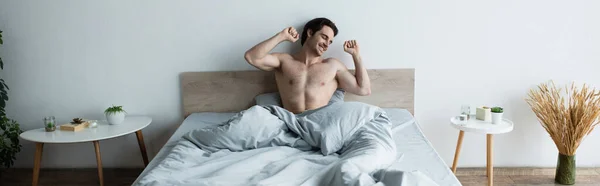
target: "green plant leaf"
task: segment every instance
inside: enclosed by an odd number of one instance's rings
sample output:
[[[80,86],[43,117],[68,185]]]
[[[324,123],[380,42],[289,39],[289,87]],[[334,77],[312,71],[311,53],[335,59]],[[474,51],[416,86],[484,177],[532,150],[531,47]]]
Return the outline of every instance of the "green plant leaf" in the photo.
[[[3,79],[2,78],[2,83],[6,88],[7,90],[11,90],[10,89],[6,83],[5,83]]]
[[[3,62],[1,56],[0,59],[0,69],[3,69]]]
[[[3,101],[8,101],[8,94],[2,93],[0,91],[0,95],[1,99],[5,100]],[[0,84],[2,84],[1,82]]]
[[[119,112],[127,112],[122,109],[123,106],[116,106],[112,105],[114,106],[108,108],[105,110],[105,114],[113,114]]]
[[[14,161],[17,159],[16,154],[21,151],[22,146],[19,142],[19,135],[23,132],[20,128],[18,123],[14,120],[9,119],[5,116],[0,116],[0,129],[3,129],[0,133],[0,167],[4,167],[9,168],[14,165]],[[4,109],[1,106],[0,109]]]
[[[6,83],[5,83],[3,79],[0,79],[1,80],[0,84],[1,82],[9,91],[9,88]]]

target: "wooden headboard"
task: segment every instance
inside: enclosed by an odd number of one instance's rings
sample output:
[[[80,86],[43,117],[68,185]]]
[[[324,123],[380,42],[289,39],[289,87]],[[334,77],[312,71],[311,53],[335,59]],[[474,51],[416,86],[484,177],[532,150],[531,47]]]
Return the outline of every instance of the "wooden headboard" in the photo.
[[[238,112],[248,108],[255,104],[254,98],[258,95],[263,93],[276,92],[277,90],[274,73],[256,70],[251,71],[227,71],[205,72],[185,72],[180,75],[183,106],[183,113],[184,117],[196,112]],[[359,96],[346,92],[345,101],[358,101],[378,106],[384,108],[403,108],[408,110],[414,114],[414,69],[372,69],[367,71],[371,80],[371,95],[367,96]]]

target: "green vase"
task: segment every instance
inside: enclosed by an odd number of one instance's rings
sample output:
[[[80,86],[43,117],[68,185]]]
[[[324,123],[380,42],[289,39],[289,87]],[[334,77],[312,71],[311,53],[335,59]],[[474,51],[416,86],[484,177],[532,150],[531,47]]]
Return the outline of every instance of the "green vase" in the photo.
[[[555,181],[560,184],[569,185],[571,185],[575,184],[576,172],[576,168],[575,155],[572,156],[566,155],[559,153],[558,158],[556,172],[555,177]]]

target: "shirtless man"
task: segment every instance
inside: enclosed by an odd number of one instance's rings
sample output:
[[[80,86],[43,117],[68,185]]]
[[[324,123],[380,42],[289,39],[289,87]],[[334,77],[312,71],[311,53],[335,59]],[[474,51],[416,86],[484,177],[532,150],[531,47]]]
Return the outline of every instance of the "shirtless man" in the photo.
[[[350,54],[353,58],[356,71],[355,76],[350,72],[346,66],[337,59],[333,58],[321,58],[332,42],[338,31],[334,23],[325,18],[316,18],[306,23],[301,36],[301,42],[302,47],[299,52],[294,54],[280,53],[268,53],[280,43],[287,41],[294,43],[298,40],[300,36],[293,27],[286,28],[277,34],[249,49],[244,56],[247,62],[257,68],[266,71],[275,71],[276,80],[282,102],[284,108],[296,114],[308,110],[312,110],[327,105],[333,93],[337,88],[341,88],[350,93],[363,96],[370,95],[370,81],[366,70],[363,66],[361,57],[359,53],[359,46],[355,40],[345,41],[343,45],[344,51]]]

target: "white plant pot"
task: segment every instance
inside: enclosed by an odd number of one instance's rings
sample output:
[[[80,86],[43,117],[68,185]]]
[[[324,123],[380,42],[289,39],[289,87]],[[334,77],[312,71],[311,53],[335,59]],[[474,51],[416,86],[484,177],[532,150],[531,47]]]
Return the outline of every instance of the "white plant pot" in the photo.
[[[125,117],[125,113],[123,112],[119,112],[115,113],[105,114],[106,116],[106,118],[109,124],[113,125],[117,125],[122,123],[124,121]]]
[[[503,113],[491,113],[492,117],[492,124],[500,124],[502,121]]]

